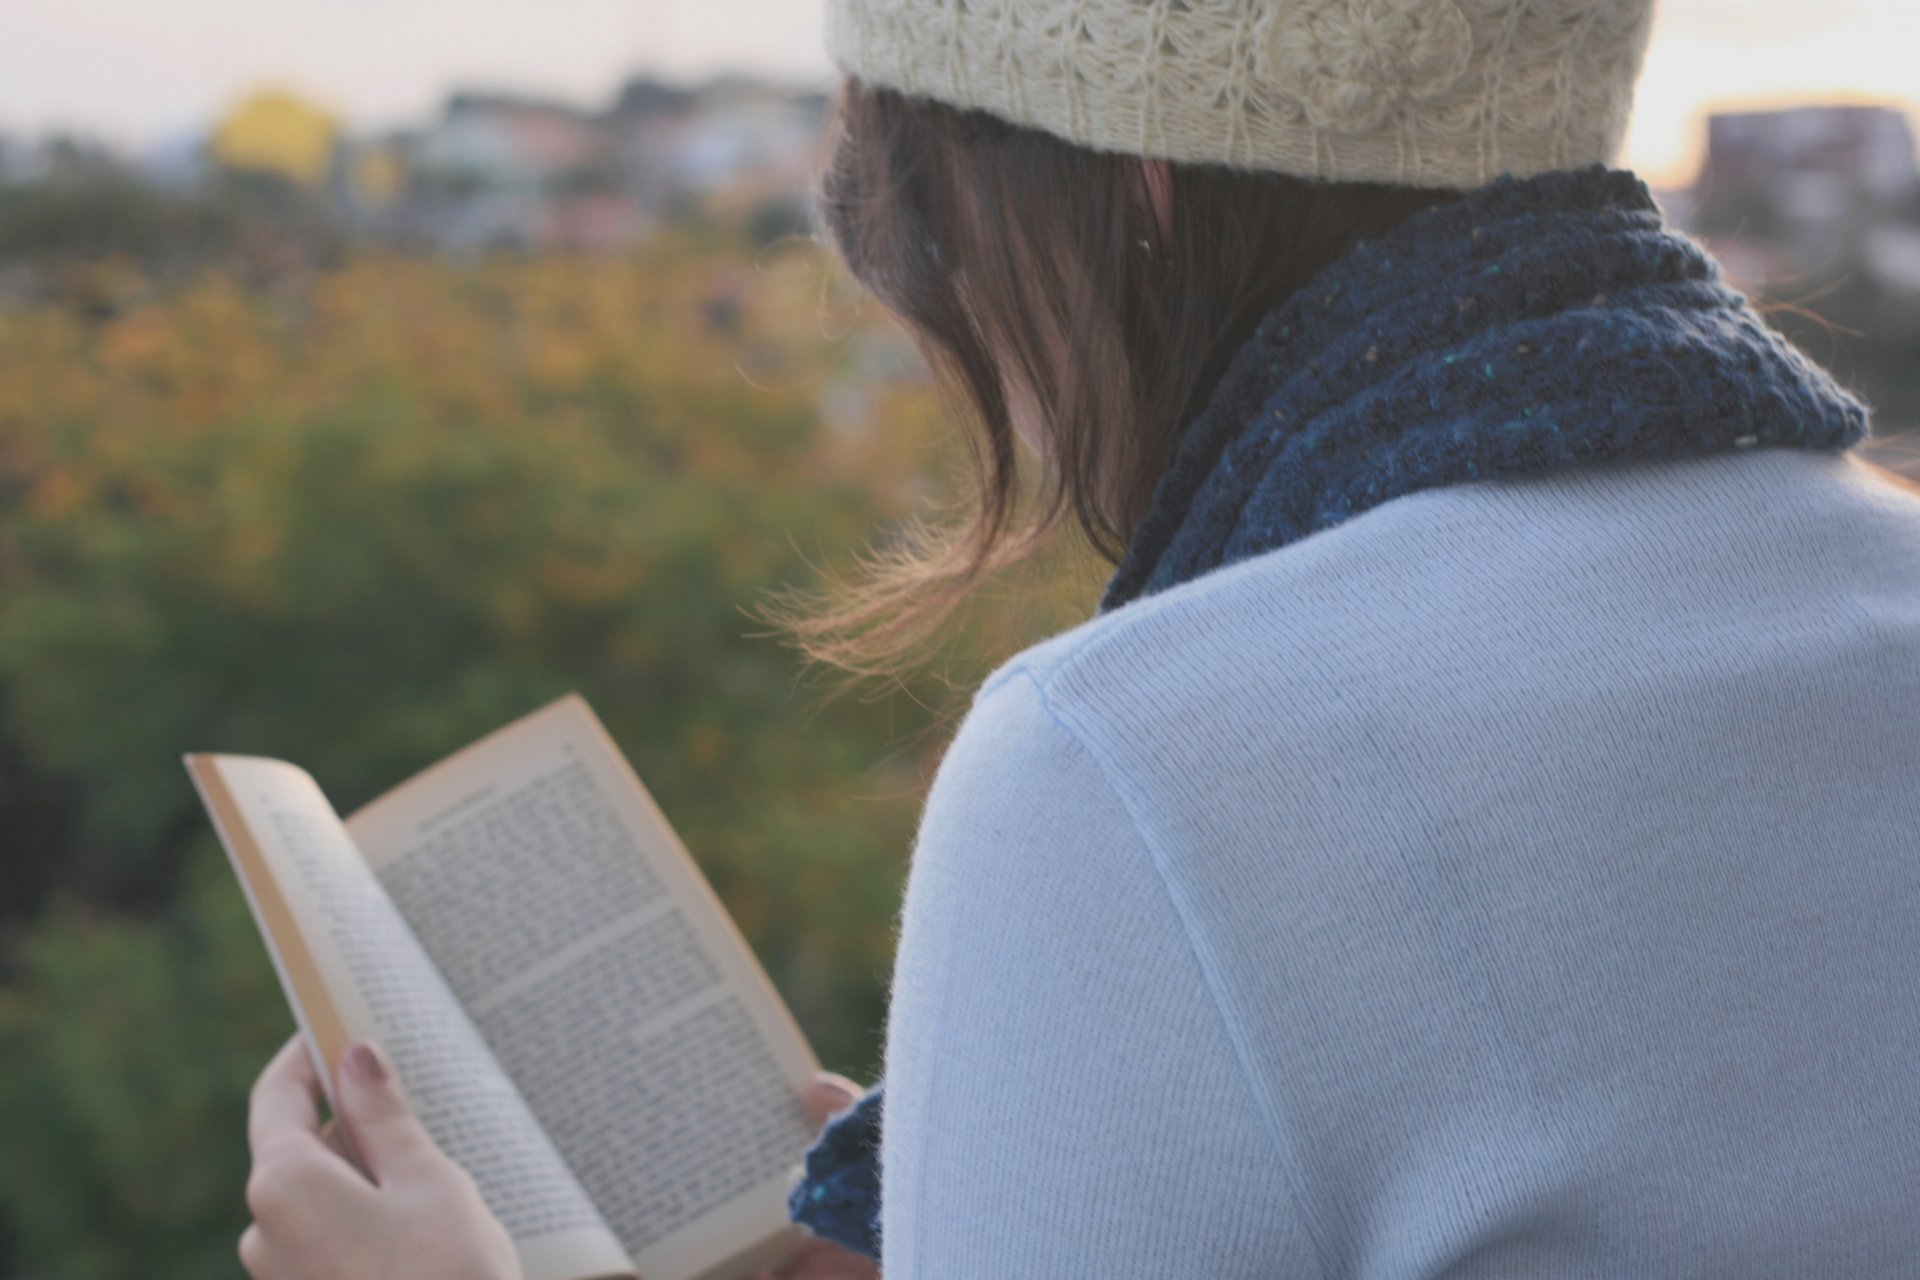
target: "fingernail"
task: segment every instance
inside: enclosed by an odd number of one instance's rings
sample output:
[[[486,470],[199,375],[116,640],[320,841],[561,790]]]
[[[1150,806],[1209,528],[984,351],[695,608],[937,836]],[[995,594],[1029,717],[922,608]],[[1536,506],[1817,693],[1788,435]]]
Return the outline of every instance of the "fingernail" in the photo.
[[[380,1083],[386,1079],[387,1068],[383,1058],[375,1046],[369,1042],[359,1041],[350,1046],[345,1056],[345,1064],[348,1071],[358,1079],[367,1083]]]

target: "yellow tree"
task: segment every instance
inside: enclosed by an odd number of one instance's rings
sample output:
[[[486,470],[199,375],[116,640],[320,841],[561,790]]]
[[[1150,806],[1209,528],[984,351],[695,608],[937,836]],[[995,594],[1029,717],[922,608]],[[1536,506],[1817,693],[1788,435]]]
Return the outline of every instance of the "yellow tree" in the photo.
[[[236,102],[217,124],[211,139],[211,151],[218,162],[231,169],[277,173],[305,186],[317,186],[327,178],[340,128],[337,120],[329,111],[285,89],[270,88],[256,91]]]

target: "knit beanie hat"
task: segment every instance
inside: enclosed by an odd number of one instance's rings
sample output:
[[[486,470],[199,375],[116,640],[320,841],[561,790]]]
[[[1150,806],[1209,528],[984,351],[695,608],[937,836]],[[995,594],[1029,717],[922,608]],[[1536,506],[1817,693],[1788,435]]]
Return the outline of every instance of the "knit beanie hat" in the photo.
[[[1611,162],[1623,137],[1651,23],[1652,0],[827,0],[826,48],[840,70],[865,82],[1042,129],[1091,149],[1327,179],[1467,189],[1496,178]]]

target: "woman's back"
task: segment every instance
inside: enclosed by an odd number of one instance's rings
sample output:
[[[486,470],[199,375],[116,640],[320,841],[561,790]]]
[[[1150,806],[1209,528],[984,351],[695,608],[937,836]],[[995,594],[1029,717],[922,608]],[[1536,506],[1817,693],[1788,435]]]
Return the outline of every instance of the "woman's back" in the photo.
[[[985,685],[936,782],[915,856],[889,1026],[884,1218],[889,1275],[1781,1276],[1906,1274],[1920,1244],[1920,717],[1920,502],[1846,454],[1763,448],[1703,457],[1611,463],[1429,490],[1379,505],[1335,528],[1132,604],[1026,652]]]

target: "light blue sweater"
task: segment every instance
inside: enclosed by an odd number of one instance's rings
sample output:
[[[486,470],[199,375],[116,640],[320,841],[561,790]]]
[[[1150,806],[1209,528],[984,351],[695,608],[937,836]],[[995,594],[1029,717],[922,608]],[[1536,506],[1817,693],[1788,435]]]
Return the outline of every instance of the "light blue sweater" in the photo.
[[[1920,1275],[1920,498],[1886,484],[1851,454],[1767,449],[1680,459],[1630,460],[1427,489],[1099,617],[1018,655],[984,684],[938,772],[913,854],[887,1029],[882,1228],[886,1280],[1175,1276],[1292,1278],[1883,1277]]]

